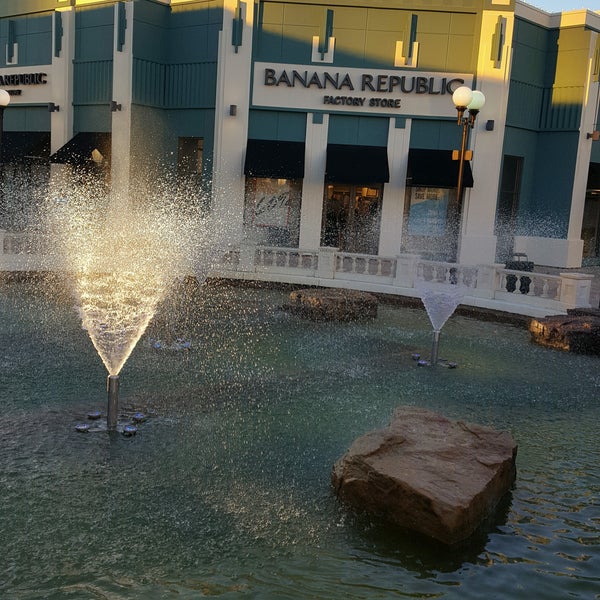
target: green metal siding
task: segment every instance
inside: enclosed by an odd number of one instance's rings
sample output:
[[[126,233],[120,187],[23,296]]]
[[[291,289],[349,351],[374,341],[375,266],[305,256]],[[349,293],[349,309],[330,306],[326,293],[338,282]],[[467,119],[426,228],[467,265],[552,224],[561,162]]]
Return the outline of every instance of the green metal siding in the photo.
[[[171,63],[186,63],[196,61],[216,61],[218,53],[218,38],[223,22],[223,8],[221,2],[211,1],[192,3],[191,5],[172,6],[170,21],[170,32],[169,59]]]
[[[334,66],[349,66],[361,68],[389,68],[394,66],[397,41],[404,41],[404,53],[408,52],[413,15],[417,24],[415,39],[419,44],[419,69],[424,70],[447,71],[474,71],[476,67],[480,12],[457,13],[402,9],[339,6],[332,9],[330,5],[313,5],[276,2],[262,2],[259,7],[255,43],[255,60],[264,61],[311,64],[313,36],[324,37],[324,27],[327,17],[327,10],[333,10],[333,26],[332,33],[335,38]]]
[[[75,46],[73,100],[74,110],[74,132],[87,131],[109,132],[111,128],[111,115],[109,105],[112,98],[113,47],[114,41],[114,6],[106,6],[98,8],[77,9],[75,17]]]
[[[9,21],[14,29],[14,41],[18,46],[18,60],[16,65],[23,66],[45,65],[52,63],[52,13],[2,19],[0,23],[0,47],[2,51],[0,55],[0,66],[7,67],[6,56],[6,46],[9,40]]]
[[[133,85],[133,101],[141,105],[171,108],[214,108],[216,93],[218,42],[218,33],[222,25],[223,9],[217,2],[200,2],[169,9],[146,0],[137,0],[135,10]]]
[[[382,118],[362,116],[362,117],[332,114],[329,119],[328,142],[332,144],[362,145],[369,146],[387,146],[389,121],[387,118]]]
[[[509,128],[506,131],[503,153],[507,155],[520,156],[524,158],[519,204],[516,235],[536,236],[560,238],[566,238],[568,227],[578,139],[578,133],[539,133],[518,128]]]
[[[248,132],[248,138],[284,141],[304,142],[306,135],[306,114],[302,112],[268,111],[267,110],[251,110],[249,115]]]
[[[589,32],[579,28],[556,30],[549,30],[516,18],[513,46],[513,60],[507,116],[507,123],[511,126],[545,131],[554,130],[578,130],[581,119],[582,104],[584,99],[587,56],[589,45]]]
[[[148,0],[136,0],[134,7],[133,32],[133,54],[135,58],[158,63],[164,63],[167,58],[169,15],[169,6],[155,3]]]
[[[10,105],[4,112],[3,128],[7,131],[50,131],[50,115],[46,106],[40,107]]]
[[[568,28],[549,30],[516,18],[513,45],[513,57],[507,114],[507,126],[504,144],[504,154],[524,157],[523,177],[520,194],[517,235],[563,238],[567,236],[581,118],[587,72],[590,32],[580,28]]]
[[[460,148],[462,129],[458,127],[455,120],[413,119],[411,129],[410,144],[410,148],[427,149],[451,150]]]

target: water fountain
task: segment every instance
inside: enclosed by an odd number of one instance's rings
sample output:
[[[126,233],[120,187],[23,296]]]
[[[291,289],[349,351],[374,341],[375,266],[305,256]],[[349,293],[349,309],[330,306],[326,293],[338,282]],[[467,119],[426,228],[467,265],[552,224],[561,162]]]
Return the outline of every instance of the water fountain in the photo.
[[[430,361],[420,359],[420,355],[415,355],[421,365],[430,365],[434,366],[438,364],[439,350],[439,342],[441,330],[468,292],[469,288],[465,281],[463,271],[456,267],[448,267],[447,276],[439,280],[435,268],[425,270],[422,265],[415,277],[415,288],[419,294],[433,328],[433,335]],[[445,366],[455,367],[456,363],[452,361],[445,361]]]
[[[146,196],[143,205],[137,205],[129,198],[95,191],[89,181],[76,184],[71,180],[67,191],[58,197],[51,198],[48,212],[51,229],[59,242],[65,270],[72,274],[77,307],[82,323],[107,371],[107,428],[110,433],[117,430],[119,404],[120,372],[148,325],[165,294],[176,279],[195,273],[200,279],[204,278],[214,259],[224,247],[224,223],[217,225],[211,215],[188,209],[185,219],[180,214],[181,205],[171,196],[171,202],[165,202],[165,195],[156,202]],[[124,427],[123,433],[132,433]]]
[[[600,581],[596,498],[600,492],[596,425],[599,420],[597,358],[558,353],[530,344],[525,330],[497,323],[484,323],[454,314],[466,278],[425,276],[418,283],[434,333],[447,327],[449,351],[466,366],[447,378],[444,370],[413,370],[406,360],[430,336],[423,310],[381,304],[376,320],[348,323],[310,323],[280,309],[287,301],[287,291],[216,285],[201,293],[198,286],[191,287],[186,331],[192,352],[159,352],[149,343],[138,343],[153,314],[160,317],[175,289],[172,280],[198,258],[189,249],[215,247],[216,224],[207,227],[210,243],[172,218],[170,210],[147,204],[143,212],[116,198],[80,199],[72,192],[49,209],[66,258],[65,269],[73,274],[80,319],[73,314],[71,300],[19,280],[0,287],[0,393],[2,397],[0,472],[0,522],[5,560],[0,564],[0,595],[12,598],[56,597],[191,598],[210,595],[363,600],[394,596],[462,598],[537,595],[549,600],[593,597]],[[517,484],[499,519],[464,547],[447,550],[419,537],[342,509],[329,488],[331,466],[357,437],[384,424],[399,404],[415,404],[447,415],[510,430],[519,444]],[[98,353],[108,374],[108,430],[118,428],[119,375],[125,363],[134,392],[127,398],[133,423],[122,424],[123,436],[76,435],[66,426],[76,414],[89,414],[90,395],[101,368]],[[146,420],[136,407],[148,408],[152,436],[135,436],[133,426]],[[80,333],[82,323],[94,346]]]

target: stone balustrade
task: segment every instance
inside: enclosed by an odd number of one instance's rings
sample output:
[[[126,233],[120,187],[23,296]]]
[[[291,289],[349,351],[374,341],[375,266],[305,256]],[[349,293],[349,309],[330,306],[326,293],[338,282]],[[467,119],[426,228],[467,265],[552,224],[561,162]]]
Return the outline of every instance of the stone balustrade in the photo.
[[[237,279],[248,279],[359,290],[394,295],[419,297],[414,283],[419,279],[441,283],[461,285],[468,288],[461,304],[536,317],[565,313],[569,308],[590,308],[590,294],[593,275],[569,272],[554,275],[506,269],[502,264],[482,265],[476,266],[425,260],[416,255],[404,254],[393,257],[346,253],[333,248],[306,249],[258,246],[250,243],[228,249],[212,276]],[[60,264],[57,256],[53,256],[51,242],[46,236],[37,236],[27,233],[12,233],[0,230],[0,271],[53,270]]]

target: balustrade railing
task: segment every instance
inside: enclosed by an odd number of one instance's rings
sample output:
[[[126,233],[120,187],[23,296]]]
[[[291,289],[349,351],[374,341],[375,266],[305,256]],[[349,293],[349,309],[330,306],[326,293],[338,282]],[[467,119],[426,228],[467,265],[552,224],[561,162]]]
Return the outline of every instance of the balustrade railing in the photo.
[[[403,254],[393,257],[349,253],[326,247],[316,250],[304,250],[297,248],[272,247],[243,244],[238,247],[232,246],[225,253],[212,275],[233,278],[250,278],[301,284],[330,285],[405,296],[419,296],[414,283],[421,281],[460,285],[469,288],[463,300],[464,304],[537,316],[565,312],[568,308],[589,307],[592,275],[571,272],[552,275],[531,271],[510,270],[499,264],[477,266],[426,260],[416,255]],[[52,255],[53,248],[51,237],[40,234],[7,232],[0,230],[0,270],[44,270],[55,267],[45,259]]]

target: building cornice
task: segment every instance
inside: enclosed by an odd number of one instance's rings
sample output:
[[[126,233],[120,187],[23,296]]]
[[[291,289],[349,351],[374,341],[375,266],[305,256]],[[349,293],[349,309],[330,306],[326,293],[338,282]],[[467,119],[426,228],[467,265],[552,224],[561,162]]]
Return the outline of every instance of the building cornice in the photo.
[[[583,27],[591,29],[595,31],[600,31],[600,11],[592,11],[588,9],[584,9],[552,13],[547,12],[542,9],[531,5],[521,0],[516,0],[515,5],[515,16],[542,26],[549,29],[556,29],[576,27]]]

